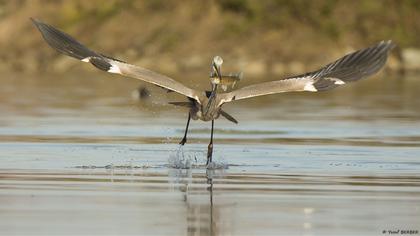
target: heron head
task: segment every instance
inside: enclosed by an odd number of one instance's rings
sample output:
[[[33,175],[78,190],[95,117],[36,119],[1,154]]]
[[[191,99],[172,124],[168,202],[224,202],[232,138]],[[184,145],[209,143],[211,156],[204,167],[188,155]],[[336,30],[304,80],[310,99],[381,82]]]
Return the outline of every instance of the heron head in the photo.
[[[219,56],[215,56],[213,59],[213,64],[216,66],[220,67],[223,63],[223,59]]]
[[[211,69],[210,77],[212,84],[219,84],[222,78],[221,70],[221,66],[223,63],[223,59],[219,56],[215,56],[213,59]]]
[[[221,66],[223,63],[223,59],[219,56],[215,56],[213,59],[212,65],[212,69],[216,74],[217,77],[221,78]]]

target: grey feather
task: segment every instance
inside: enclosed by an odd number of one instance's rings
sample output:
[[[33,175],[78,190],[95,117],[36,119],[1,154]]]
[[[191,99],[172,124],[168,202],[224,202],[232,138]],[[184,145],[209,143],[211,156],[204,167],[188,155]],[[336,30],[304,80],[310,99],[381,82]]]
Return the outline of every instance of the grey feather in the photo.
[[[346,83],[356,81],[371,75],[379,71],[384,65],[387,59],[389,51],[396,45],[391,40],[383,41],[373,46],[353,52],[325,66],[318,70],[303,74],[279,80],[252,85],[241,88],[228,93],[220,94],[220,103],[223,103],[252,97],[278,93],[298,91],[324,91],[332,89]]]
[[[159,86],[169,90],[174,91],[196,100],[200,103],[205,94],[189,88],[182,84],[168,77],[146,69],[126,63],[120,60],[92,51],[69,35],[53,27],[38,20],[31,18],[32,21],[42,35],[45,40],[51,47],[64,54],[80,60],[92,63],[97,68],[111,73],[115,73],[142,80]]]

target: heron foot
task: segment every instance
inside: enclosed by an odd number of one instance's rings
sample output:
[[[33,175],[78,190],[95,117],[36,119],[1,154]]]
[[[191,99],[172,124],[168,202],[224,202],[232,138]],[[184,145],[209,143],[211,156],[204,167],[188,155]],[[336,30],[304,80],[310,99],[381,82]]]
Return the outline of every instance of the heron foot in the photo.
[[[179,144],[183,146],[186,142],[187,140],[185,136],[180,142]]]
[[[211,164],[212,160],[213,145],[211,142],[208,146],[207,158],[207,162],[206,165],[209,165],[210,162]]]

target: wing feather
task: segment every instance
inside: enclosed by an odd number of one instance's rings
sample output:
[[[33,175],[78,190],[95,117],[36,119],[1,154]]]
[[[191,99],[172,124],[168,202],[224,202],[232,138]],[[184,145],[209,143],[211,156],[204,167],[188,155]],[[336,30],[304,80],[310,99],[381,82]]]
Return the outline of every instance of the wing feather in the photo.
[[[219,94],[220,102],[221,103],[258,96],[278,93],[298,91],[311,91],[313,92],[329,90],[350,82],[356,81],[371,75],[379,71],[385,64],[390,50],[396,45],[391,40],[383,41],[373,46],[353,52],[315,71],[275,81],[261,83],[244,87],[227,93]]]
[[[57,29],[52,26],[31,18],[32,21],[41,33],[45,41],[53,48],[59,52],[71,57],[75,58],[84,62],[89,62],[99,69],[112,73],[120,74],[129,77],[145,81],[151,83],[194,99],[200,102],[202,96],[200,92],[190,88],[170,78],[147,69],[129,64],[117,59],[96,52],[89,49],[85,46],[69,35]]]

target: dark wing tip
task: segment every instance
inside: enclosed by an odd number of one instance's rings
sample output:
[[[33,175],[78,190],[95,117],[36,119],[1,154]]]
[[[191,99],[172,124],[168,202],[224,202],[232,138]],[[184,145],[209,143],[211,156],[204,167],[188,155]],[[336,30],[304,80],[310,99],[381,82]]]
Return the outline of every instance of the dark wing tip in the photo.
[[[386,54],[394,48],[396,47],[396,44],[391,40],[384,40],[369,48],[375,49],[373,48],[379,49],[377,53],[380,54],[380,53],[385,54]]]
[[[38,19],[31,17],[30,16],[30,20],[36,25],[40,22]]]
[[[396,45],[392,40],[384,40],[381,42],[389,46],[390,49],[394,48]]]
[[[32,22],[41,33],[43,34],[43,26],[46,24],[37,19],[30,17],[30,19]]]
[[[44,36],[45,36],[49,33],[48,32],[47,30],[50,28],[54,28],[53,27],[37,19],[30,17],[30,19],[32,22],[42,34]]]
[[[359,50],[349,54],[339,59],[334,62],[329,64],[320,70],[313,74],[320,78],[325,78],[330,77],[339,79],[345,82],[350,82],[358,80],[366,77],[372,75],[380,70],[385,64],[388,57],[389,52],[397,45],[390,40],[383,40],[383,41],[364,49]]]
[[[391,51],[392,49],[396,47],[396,44],[391,40],[384,40],[382,41],[376,45],[372,47],[378,47],[382,48],[387,52]]]
[[[98,57],[90,57],[89,60],[89,62],[97,68],[104,71],[108,71],[110,70],[112,66],[108,61],[104,60],[104,58]]]
[[[51,47],[64,54],[73,57],[77,59],[82,60],[89,57],[99,57],[101,56],[92,51],[80,43],[68,34],[57,29],[52,26],[42,22],[42,21],[35,19],[31,17],[31,21],[37,28],[41,33],[44,39]]]
[[[30,20],[36,25],[37,24],[39,20],[36,19],[32,17],[30,17]]]

